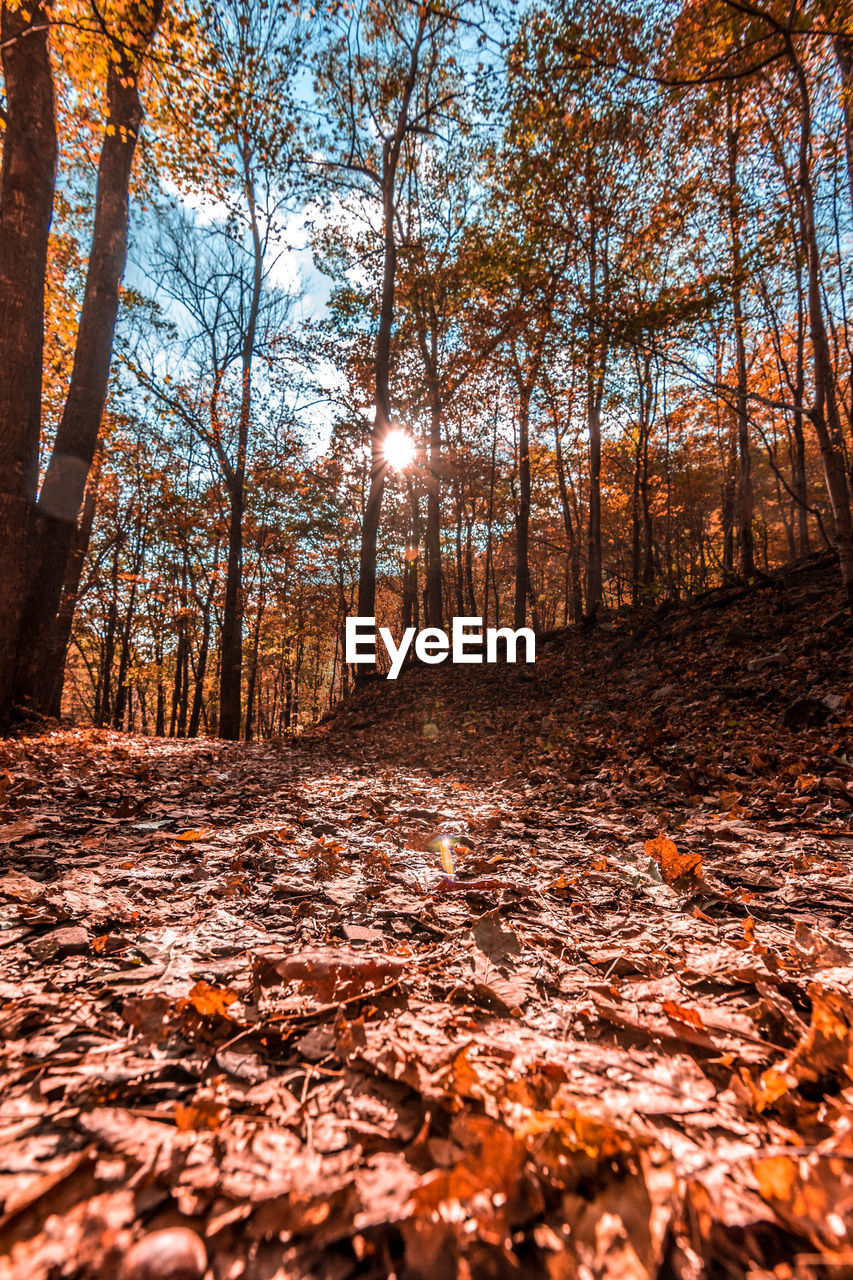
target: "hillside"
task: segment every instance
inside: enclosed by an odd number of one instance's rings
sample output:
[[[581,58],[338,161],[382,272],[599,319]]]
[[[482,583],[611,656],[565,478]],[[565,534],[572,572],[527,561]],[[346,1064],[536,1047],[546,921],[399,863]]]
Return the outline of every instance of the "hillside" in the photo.
[[[850,677],[853,634],[831,571],[813,567],[774,587],[718,594],[665,613],[620,617],[550,637],[533,668],[432,668],[369,684],[324,725],[292,743],[182,742],[64,729],[5,743],[0,839],[2,1087],[0,1277],[170,1280],[515,1277],[820,1280],[851,1275],[853,1075],[853,710]]]

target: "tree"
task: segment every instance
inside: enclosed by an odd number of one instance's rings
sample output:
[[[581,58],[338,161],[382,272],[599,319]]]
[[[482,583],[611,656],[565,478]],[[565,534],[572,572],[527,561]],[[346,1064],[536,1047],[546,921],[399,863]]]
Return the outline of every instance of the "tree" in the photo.
[[[375,615],[377,537],[388,466],[383,447],[392,424],[391,366],[399,247],[401,194],[424,146],[442,119],[454,113],[462,86],[450,42],[458,26],[462,4],[441,7],[401,0],[389,0],[380,7],[359,4],[343,11],[316,64],[317,91],[328,113],[327,156],[324,166],[326,191],[345,201],[354,197],[375,207],[376,218],[367,217],[378,248],[377,325],[373,347],[373,383],[374,417],[370,437],[371,456],[369,485],[362,521],[358,601],[359,616]]]
[[[142,116],[139,82],[162,15],[162,0],[130,0],[115,13],[94,12],[108,60],[105,96],[106,117],[98,171],[93,232],[70,384],[47,471],[36,502],[38,435],[34,430],[35,386],[41,387],[42,320],[26,319],[11,336],[13,343],[35,338],[33,345],[10,352],[28,390],[26,413],[7,427],[10,452],[16,456],[24,495],[5,543],[14,556],[27,555],[26,573],[15,572],[10,582],[18,597],[0,609],[0,719],[8,715],[12,693],[45,709],[54,693],[51,666],[54,627],[105,405],[114,332],[127,245],[129,182]],[[23,253],[0,274],[0,309],[20,307],[23,287],[32,288],[40,312],[43,307],[47,224],[53,204],[52,169],[53,106],[52,71],[40,30],[25,65],[35,79],[36,125],[28,131],[37,148],[36,179],[27,190],[16,190],[18,114],[30,112],[29,95],[15,86],[24,65],[14,50],[26,33],[18,19],[6,19],[13,45],[5,71],[11,90],[7,115],[13,146],[4,145],[4,202],[18,200],[18,215],[32,228],[28,233],[12,226],[12,241],[20,240]],[[44,24],[46,10],[32,12]],[[8,390],[11,415],[15,392]]]

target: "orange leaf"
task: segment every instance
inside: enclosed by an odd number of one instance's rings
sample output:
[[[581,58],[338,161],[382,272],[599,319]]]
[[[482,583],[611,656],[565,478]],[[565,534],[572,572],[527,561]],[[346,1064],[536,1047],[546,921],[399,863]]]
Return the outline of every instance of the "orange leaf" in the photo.
[[[200,979],[189,992],[189,1000],[199,1014],[210,1017],[217,1016],[227,1016],[227,1008],[238,999],[237,994],[229,988],[222,989],[211,985]]]
[[[172,837],[179,842],[193,842],[206,839],[211,833],[212,828],[203,828],[199,829],[193,829],[182,832]]]
[[[706,1029],[700,1013],[695,1009],[689,1007],[681,1006],[670,1000],[665,1000],[662,1006],[664,1013],[670,1018],[700,1030]]]
[[[684,877],[698,880],[702,878],[702,858],[700,853],[694,852],[679,854],[675,843],[666,836],[661,836],[645,841],[644,847],[645,853],[657,863],[665,882],[669,885],[673,885]]]
[[[189,1104],[175,1103],[175,1119],[177,1128],[182,1131],[186,1131],[207,1129],[211,1130],[219,1127],[222,1121],[225,1109],[211,1099],[201,1098]]]

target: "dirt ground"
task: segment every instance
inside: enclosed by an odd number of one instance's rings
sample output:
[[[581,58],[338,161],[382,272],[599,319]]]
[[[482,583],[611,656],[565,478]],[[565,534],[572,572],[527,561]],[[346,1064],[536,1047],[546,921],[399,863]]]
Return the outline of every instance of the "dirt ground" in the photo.
[[[0,743],[0,1280],[72,1277],[183,1280],[511,1277],[594,1280],[853,1277],[853,719],[851,630],[831,575],[817,570],[761,591],[720,593],[689,608],[614,619],[552,636],[533,667],[414,670],[370,685],[321,728],[290,742],[248,744],[150,739],[62,727]]]

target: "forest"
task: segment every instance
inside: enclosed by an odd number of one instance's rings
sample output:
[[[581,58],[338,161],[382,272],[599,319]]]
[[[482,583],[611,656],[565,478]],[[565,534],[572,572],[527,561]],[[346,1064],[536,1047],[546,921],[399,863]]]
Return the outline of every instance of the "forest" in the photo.
[[[851,1280],[853,1261],[853,7],[850,0],[315,0],[0,0],[0,1280]]]
[[[751,583],[806,555],[834,554],[851,593],[849,244],[853,195],[853,53],[843,7],[720,3],[486,8],[332,5],[305,13],[265,1],[164,8],[147,2],[108,10],[9,5],[5,7],[0,372],[3,528],[0,618],[0,701],[6,721],[19,710],[144,733],[253,739],[296,732],[333,708],[354,684],[342,637],[347,615],[373,616],[396,632],[464,615],[544,633],[613,610],[691,597],[737,579]]]

